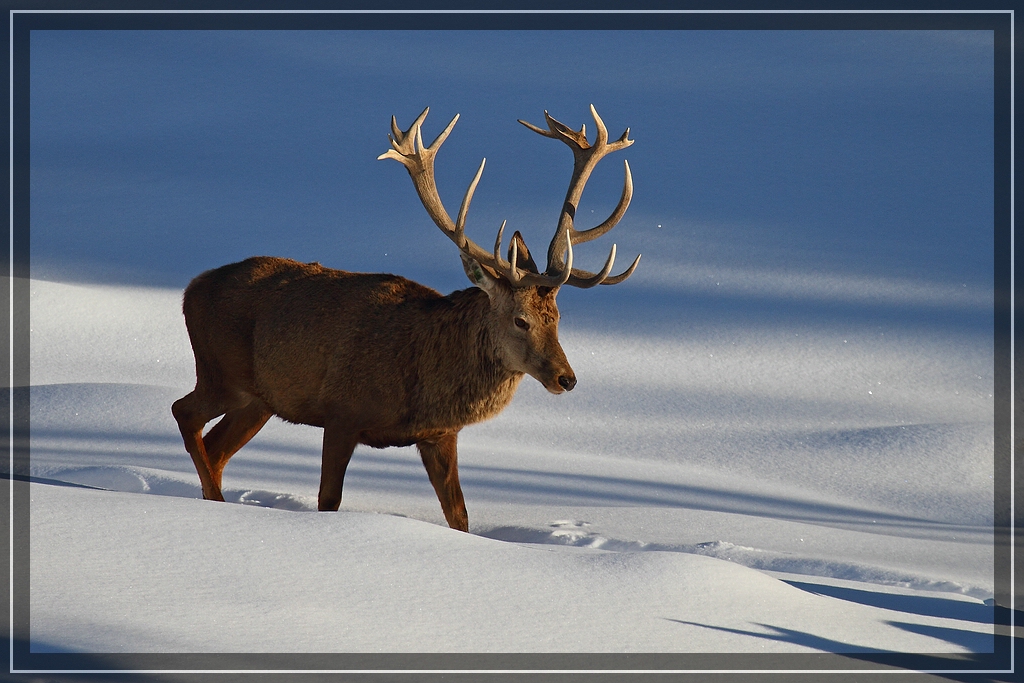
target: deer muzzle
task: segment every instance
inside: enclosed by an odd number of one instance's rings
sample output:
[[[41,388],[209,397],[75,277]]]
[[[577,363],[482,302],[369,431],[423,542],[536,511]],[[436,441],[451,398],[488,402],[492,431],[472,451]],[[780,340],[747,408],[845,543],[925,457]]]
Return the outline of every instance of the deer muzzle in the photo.
[[[551,393],[557,395],[571,390],[575,387],[577,380],[572,368],[566,363],[562,364],[551,364],[543,371],[533,376]]]

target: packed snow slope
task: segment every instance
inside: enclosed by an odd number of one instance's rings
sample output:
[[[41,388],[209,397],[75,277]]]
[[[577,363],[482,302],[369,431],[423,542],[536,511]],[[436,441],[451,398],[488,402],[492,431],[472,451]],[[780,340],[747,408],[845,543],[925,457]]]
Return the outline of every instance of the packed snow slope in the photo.
[[[32,35],[31,278],[18,282],[29,294],[31,457],[31,645],[33,652],[991,652],[993,645],[993,433],[992,32],[585,32],[34,31]],[[578,210],[578,228],[600,224],[618,200],[626,158],[636,187],[631,209],[611,234],[574,251],[577,265],[596,271],[614,241],[624,262],[643,252],[638,271],[622,285],[559,292],[561,343],[580,381],[573,392],[554,397],[528,377],[507,411],[460,436],[460,470],[472,533],[450,531],[414,449],[356,449],[338,513],[316,513],[321,431],[273,420],[229,463],[224,479],[227,504],[204,501],[169,408],[196,380],[179,301],[188,279],[206,269],[257,254],[284,256],[348,270],[399,273],[446,292],[467,286],[454,246],[427,219],[402,167],[380,160],[392,113],[403,128],[428,104],[424,137],[431,140],[458,111],[462,116],[437,159],[439,194],[453,212],[482,155],[489,160],[469,214],[467,232],[486,245],[504,218],[540,254],[552,234],[570,173],[568,151],[515,122],[543,123],[543,111],[593,134],[592,101],[616,138],[627,125],[636,144],[598,166]]]

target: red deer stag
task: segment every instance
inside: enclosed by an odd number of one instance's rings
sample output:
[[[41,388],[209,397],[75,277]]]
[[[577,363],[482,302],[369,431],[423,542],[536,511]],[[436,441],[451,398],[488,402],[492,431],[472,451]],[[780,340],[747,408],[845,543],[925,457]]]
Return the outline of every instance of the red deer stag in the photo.
[[[591,145],[584,126],[577,132],[545,114],[548,130],[520,121],[532,130],[568,144],[575,157],[574,170],[544,271],[540,272],[518,231],[512,237],[507,260],[500,255],[504,222],[491,252],[479,247],[464,234],[465,217],[484,166],[483,161],[467,191],[455,222],[444,208],[434,182],[434,157],[458,119],[457,115],[430,146],[424,146],[420,129],[429,108],[403,133],[392,118],[391,149],[379,157],[403,163],[430,218],[458,247],[464,269],[474,287],[445,295],[397,275],[352,273],[282,258],[254,257],[197,275],[184,292],[183,311],[196,362],[196,388],[171,406],[186,448],[198,471],[204,498],[223,501],[221,482],[225,464],[274,414],[290,422],[324,428],[318,509],[334,511],[340,506],[345,471],[357,443],[379,448],[416,444],[450,528],[468,531],[468,518],[457,470],[457,436],[463,427],[495,416],[510,402],[524,373],[532,376],[554,395],[573,389],[577,380],[558,341],[556,295],[562,284],[583,288],[620,283],[632,274],[640,257],[623,273],[609,278],[616,247],[598,274],[573,267],[573,245],[592,240],[611,230],[627,210],[633,190],[627,162],[622,197],[610,217],[597,227],[577,232],[574,214],[589,174],[603,155],[632,145],[628,131],[611,143],[602,120],[591,105],[598,135]],[[205,424],[223,414],[223,418],[203,436]]]

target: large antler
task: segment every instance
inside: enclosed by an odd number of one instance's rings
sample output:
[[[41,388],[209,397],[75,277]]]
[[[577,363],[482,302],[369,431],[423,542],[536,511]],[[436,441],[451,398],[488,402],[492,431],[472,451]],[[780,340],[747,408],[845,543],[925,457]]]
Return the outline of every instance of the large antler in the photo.
[[[574,168],[560,218],[553,238],[549,246],[546,274],[562,273],[562,262],[567,251],[571,251],[572,245],[590,241],[610,231],[620,220],[628,208],[632,195],[632,180],[628,162],[625,163],[625,183],[618,205],[604,222],[593,228],[581,231],[575,230],[574,217],[585,185],[597,163],[607,154],[631,146],[634,141],[628,139],[629,129],[616,141],[609,143],[607,128],[592,104],[590,110],[596,124],[597,135],[593,145],[587,140],[585,124],[577,132],[544,112],[549,128],[545,130],[520,119],[520,123],[546,137],[560,140],[569,146],[574,156]],[[637,266],[640,259],[639,254],[627,270],[616,276],[608,277],[615,259],[616,248],[613,244],[607,261],[601,271],[595,274],[579,269],[572,269],[566,281],[569,285],[585,288],[601,284],[619,284],[631,275]]]
[[[559,262],[557,269],[552,272],[549,259],[549,272],[545,274],[523,269],[524,264],[533,264],[518,231],[510,242],[508,262],[501,258],[500,253],[505,222],[499,229],[493,252],[484,250],[465,235],[465,220],[471,200],[483,171],[486,159],[482,161],[464,196],[457,219],[453,221],[443,206],[436,187],[434,172],[434,157],[458,120],[458,114],[428,147],[423,144],[421,126],[429,111],[429,106],[419,115],[405,132],[400,130],[394,116],[391,122],[391,148],[377,159],[393,159],[402,163],[410,174],[416,191],[429,216],[447,237],[454,242],[464,256],[469,257],[505,279],[514,287],[542,286],[559,287],[572,277],[572,250],[563,251],[564,263]],[[524,251],[518,251],[521,243]]]

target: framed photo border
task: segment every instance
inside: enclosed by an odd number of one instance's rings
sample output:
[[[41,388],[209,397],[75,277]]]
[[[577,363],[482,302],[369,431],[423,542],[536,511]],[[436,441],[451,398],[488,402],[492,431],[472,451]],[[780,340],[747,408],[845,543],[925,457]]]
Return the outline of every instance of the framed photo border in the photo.
[[[298,10],[244,7],[233,9],[27,9],[8,7],[9,62],[9,232],[3,298],[8,307],[5,362],[10,385],[1,411],[7,421],[7,482],[0,481],[0,496],[9,515],[9,532],[2,541],[8,564],[4,621],[8,637],[9,673],[26,675],[81,674],[272,674],[275,681],[293,675],[365,674],[378,681],[381,673],[404,677],[474,675],[473,681],[511,673],[536,675],[603,674],[635,675],[676,674],[862,674],[870,672],[920,672],[960,677],[984,674],[990,681],[1015,674],[1016,633],[1021,615],[1014,607],[1019,571],[1014,562],[1017,538],[1015,498],[1019,468],[1014,429],[1016,376],[1014,219],[1015,19],[1013,10],[792,10],[522,9],[518,10],[316,9]],[[43,30],[211,30],[230,30],[812,30],[992,30],[994,35],[994,235],[995,444],[994,467],[995,649],[994,653],[934,655],[893,653],[750,654],[746,653],[525,653],[519,654],[465,653],[32,653],[30,640],[29,559],[30,498],[29,405],[29,254],[31,237],[29,207],[30,33]]]

